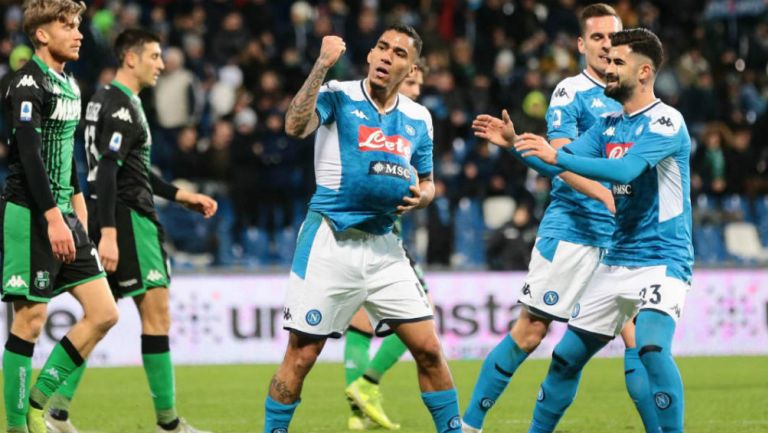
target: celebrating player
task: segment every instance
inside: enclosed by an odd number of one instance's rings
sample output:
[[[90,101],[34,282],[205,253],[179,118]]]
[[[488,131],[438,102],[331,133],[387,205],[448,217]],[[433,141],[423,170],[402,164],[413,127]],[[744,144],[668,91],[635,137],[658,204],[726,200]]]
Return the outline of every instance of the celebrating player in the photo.
[[[623,111],[602,118],[577,140],[556,151],[544,138],[531,134],[513,135],[503,145],[514,147],[526,157],[538,157],[544,162],[596,180],[612,183],[617,204],[616,227],[611,248],[603,259],[580,302],[580,312],[569,322],[569,329],[555,348],[549,371],[539,391],[530,433],[552,432],[562,415],[574,398],[582,369],[591,357],[621,330],[624,324],[636,314],[636,336],[640,359],[646,369],[660,427],[664,433],[683,432],[683,384],[671,353],[672,338],[691,282],[693,259],[691,231],[690,172],[689,164],[691,144],[686,125],[680,113],[656,98],[653,89],[656,75],[663,59],[663,48],[656,35],[646,29],[631,29],[612,34],[607,70],[605,94],[621,103]]]
[[[344,363],[346,388],[352,412],[348,420],[348,430],[363,430],[379,426],[389,429],[398,429],[400,425],[391,421],[383,409],[379,383],[386,372],[394,366],[407,349],[397,335],[390,335],[383,339],[381,345],[373,358],[369,359],[369,349],[373,335],[373,331],[364,308],[360,308],[351,321],[345,337]],[[423,57],[415,65],[412,71],[400,85],[399,92],[416,102],[419,98],[427,69]],[[429,291],[424,278],[423,270],[405,249],[407,257],[425,292]],[[401,221],[399,218],[395,223],[393,230],[394,234],[400,234]]]
[[[74,78],[64,73],[65,62],[78,60],[82,37],[78,29],[85,4],[68,0],[31,0],[24,5],[23,28],[36,49],[33,58],[17,71],[5,96],[6,109],[13,132],[10,142],[9,171],[0,207],[2,214],[2,301],[13,303],[14,314],[3,356],[4,403],[9,433],[46,433],[42,410],[56,389],[69,379],[117,320],[118,312],[95,247],[88,238],[86,205],[78,184],[74,155],[74,134],[80,119],[81,105],[80,92]],[[30,389],[34,345],[46,320],[48,301],[67,290],[83,307],[83,316],[52,350],[34,386]]]
[[[486,415],[505,389],[515,371],[538,346],[546,335],[551,320],[566,322],[580,312],[579,300],[599,262],[604,249],[610,247],[614,226],[613,210],[614,202],[610,190],[595,182],[567,172],[553,177],[551,199],[539,229],[528,275],[519,298],[524,307],[512,330],[487,356],[476,383],[472,398],[463,418],[465,433],[472,433],[481,430]],[[599,3],[585,7],[579,16],[582,33],[578,40],[578,49],[585,57],[587,68],[581,74],[565,79],[556,87],[547,113],[548,137],[556,148],[560,148],[584,133],[603,115],[620,110],[622,105],[603,94],[611,34],[621,30],[620,18],[612,7]],[[647,432],[657,433],[658,423],[647,383],[647,376],[637,354],[632,323],[630,321],[622,333],[627,348],[625,352],[625,376],[627,389],[641,416]],[[492,122],[494,128],[486,128],[478,136],[502,144],[508,138],[501,135],[505,130],[508,135],[514,132],[505,111],[503,120],[484,115],[477,117],[480,125]],[[583,191],[601,201],[592,200],[576,190]],[[551,168],[543,167],[542,172],[549,173]]]
[[[157,432],[193,433],[198,431],[177,416],[175,405],[175,384],[168,336],[170,325],[168,290],[170,279],[166,253],[163,248],[163,231],[155,211],[153,194],[177,202],[210,218],[216,212],[217,204],[211,197],[179,189],[165,182],[150,170],[151,137],[149,127],[138,94],[144,88],[154,86],[164,66],[158,36],[136,28],[122,32],[115,41],[115,53],[120,64],[114,81],[96,92],[87,106],[86,113],[85,143],[88,156],[90,197],[88,205],[92,216],[90,234],[98,244],[99,255],[109,276],[110,285],[116,297],[133,297],[142,322],[141,348],[143,364],[150,388],[157,420]],[[69,404],[75,393],[79,381],[69,381],[52,400],[46,420],[52,433],[71,433],[76,431],[68,417]]]
[[[369,72],[366,80],[343,82],[332,81],[321,87],[326,74],[345,51],[344,41],[334,35],[323,38],[320,55],[305,83],[291,103],[286,118],[286,131],[293,136],[306,137],[317,129],[315,144],[315,168],[317,189],[310,203],[310,209],[298,238],[284,313],[284,327],[290,331],[288,346],[283,361],[271,382],[266,404],[265,433],[285,433],[299,401],[302,384],[328,337],[341,337],[359,306],[365,307],[377,336],[395,332],[412,353],[416,361],[423,402],[431,412],[437,432],[459,432],[460,424],[456,391],[436,333],[431,307],[392,227],[398,214],[427,206],[434,196],[431,117],[425,107],[398,95],[399,86],[413,68],[422,44],[419,35],[408,25],[395,25],[386,29],[368,55]]]

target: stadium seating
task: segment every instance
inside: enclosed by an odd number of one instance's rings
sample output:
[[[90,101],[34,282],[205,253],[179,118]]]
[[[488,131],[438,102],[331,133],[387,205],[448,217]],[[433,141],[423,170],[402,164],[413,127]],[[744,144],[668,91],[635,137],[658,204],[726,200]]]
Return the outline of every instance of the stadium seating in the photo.
[[[463,198],[459,202],[456,210],[454,222],[454,238],[455,252],[452,261],[456,268],[464,269],[484,267],[485,263],[484,239],[485,227],[483,220],[482,207],[478,199]]]
[[[744,264],[763,263],[768,262],[768,248],[764,248],[761,244],[757,229],[752,223],[744,222],[733,222],[726,225],[724,231],[725,244],[728,253],[746,263]]]
[[[755,201],[755,222],[760,236],[762,240],[763,246],[768,247],[768,196],[757,197]]]
[[[703,224],[701,225],[695,225],[693,235],[695,253],[697,262],[704,265],[714,265],[722,262],[726,260],[727,256],[722,235],[722,226],[714,224]]]
[[[515,200],[507,196],[495,196],[484,199],[482,206],[483,215],[485,226],[488,230],[495,230],[503,225],[511,219],[516,207],[516,203]]]

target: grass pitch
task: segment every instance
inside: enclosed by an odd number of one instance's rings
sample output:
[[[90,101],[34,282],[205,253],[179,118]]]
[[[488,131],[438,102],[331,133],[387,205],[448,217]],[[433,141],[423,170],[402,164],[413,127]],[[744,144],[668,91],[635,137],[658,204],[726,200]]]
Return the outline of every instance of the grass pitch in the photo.
[[[679,358],[678,363],[684,379],[686,396],[686,433],[768,433],[768,357],[712,357],[708,358]],[[177,367],[176,372],[179,413],[197,427],[217,433],[261,433],[263,428],[263,404],[269,380],[275,369],[274,365],[215,366]],[[87,371],[71,410],[73,420],[81,432],[118,433],[154,432],[154,416],[143,370],[139,368],[94,368]],[[589,364],[583,376],[579,394],[559,426],[558,433],[643,433],[641,423],[625,391],[622,359],[596,359]],[[291,433],[345,433],[348,410],[343,394],[343,370],[341,364],[317,364],[305,384],[302,401],[291,424]],[[538,387],[546,372],[548,360],[529,360],[517,371],[510,386],[490,413],[484,432],[489,433],[526,433]],[[434,431],[431,418],[421,401],[413,362],[402,362],[390,371],[382,383],[385,406],[391,418],[402,424],[401,433],[429,433]],[[479,360],[450,363],[460,394],[461,410],[468,403],[480,365]]]

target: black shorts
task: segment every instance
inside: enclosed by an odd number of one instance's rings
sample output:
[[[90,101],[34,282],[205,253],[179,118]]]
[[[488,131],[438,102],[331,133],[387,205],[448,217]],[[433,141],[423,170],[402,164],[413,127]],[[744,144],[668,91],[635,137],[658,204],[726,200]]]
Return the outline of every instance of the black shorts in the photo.
[[[108,276],[110,286],[115,297],[131,297],[143,294],[148,290],[160,287],[168,287],[170,283],[170,267],[167,254],[163,247],[164,234],[161,226],[150,218],[139,213],[118,201],[116,205],[116,221],[117,239],[119,254],[117,270]],[[101,233],[95,215],[97,215],[97,200],[87,200],[89,215],[93,215],[89,223],[90,227],[89,232],[94,242],[98,245]]]
[[[65,222],[72,232],[76,248],[76,257],[74,262],[66,264],[55,259],[52,250],[48,236],[47,223],[43,215],[18,204],[0,199],[0,210],[3,230],[0,234],[0,248],[2,248],[2,301],[25,300],[46,303],[59,294],[70,289],[95,279],[102,278],[106,276],[99,260],[96,248],[90,240],[83,226],[74,213],[64,215]]]

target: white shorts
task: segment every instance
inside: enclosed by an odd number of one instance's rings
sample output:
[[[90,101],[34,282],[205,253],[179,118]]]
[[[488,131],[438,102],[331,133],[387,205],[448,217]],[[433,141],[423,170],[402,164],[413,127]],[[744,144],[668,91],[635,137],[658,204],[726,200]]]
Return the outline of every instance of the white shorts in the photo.
[[[529,272],[526,278],[519,300],[532,314],[557,321],[568,321],[600,261],[603,249],[597,247],[581,245],[546,237],[537,239],[529,266]]]
[[[374,235],[352,228],[343,232],[334,232],[328,222],[318,213],[310,212],[300,230],[285,303],[283,327],[297,333],[313,336],[338,338],[345,332],[353,316],[361,306],[365,308],[376,334],[380,336],[391,333],[390,324],[412,322],[432,319],[433,311],[424,291],[405,253],[400,239],[395,234]]]
[[[638,310],[656,310],[667,314],[677,321],[681,316],[689,284],[666,274],[667,266],[636,267],[612,266],[601,264],[596,271],[592,280],[580,301],[578,310],[569,323],[574,328],[609,337],[618,335],[626,322],[634,317]]]

